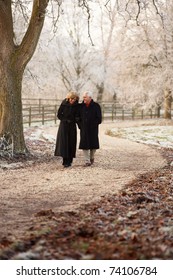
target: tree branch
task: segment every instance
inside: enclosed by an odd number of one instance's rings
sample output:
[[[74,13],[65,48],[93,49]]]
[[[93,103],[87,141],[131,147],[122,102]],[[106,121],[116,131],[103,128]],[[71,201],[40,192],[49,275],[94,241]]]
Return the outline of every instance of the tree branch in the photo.
[[[88,6],[88,1],[86,0],[78,0],[78,4],[80,7],[84,7],[84,9],[86,9],[88,19],[87,24],[88,22],[88,36],[93,47],[94,45],[90,32],[90,17],[91,19],[89,4]]]
[[[16,51],[18,55],[17,57],[15,55],[14,59],[17,58],[18,63],[21,66],[19,67],[24,69],[26,65],[33,55],[37,45],[44,22],[46,10],[47,6],[48,6],[49,0],[33,0],[33,5],[32,12],[29,25],[24,37],[20,45],[20,46],[17,47]]]

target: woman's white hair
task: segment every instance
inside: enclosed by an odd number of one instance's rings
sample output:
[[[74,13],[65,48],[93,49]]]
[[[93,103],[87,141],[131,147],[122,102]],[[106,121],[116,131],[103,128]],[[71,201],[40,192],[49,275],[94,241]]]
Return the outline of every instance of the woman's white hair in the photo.
[[[91,91],[87,91],[83,93],[83,97],[85,95],[89,97],[93,98],[93,93]]]

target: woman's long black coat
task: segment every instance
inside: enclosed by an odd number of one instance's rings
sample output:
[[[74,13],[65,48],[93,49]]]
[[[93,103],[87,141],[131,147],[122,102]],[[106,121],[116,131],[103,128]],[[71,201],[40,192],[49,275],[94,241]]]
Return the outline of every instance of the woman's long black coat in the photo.
[[[87,107],[85,103],[83,101],[80,105],[79,110],[80,121],[79,125],[80,131],[80,138],[79,149],[99,149],[99,145],[98,130],[99,125],[102,121],[102,118],[101,109],[100,105],[92,100],[91,99],[90,105]]]
[[[75,104],[70,104],[65,98],[61,104],[58,110],[57,116],[60,121],[59,128],[57,134],[56,144],[54,156],[60,156],[64,158],[74,158],[76,155],[77,132],[76,124],[78,112],[78,102],[73,103]]]

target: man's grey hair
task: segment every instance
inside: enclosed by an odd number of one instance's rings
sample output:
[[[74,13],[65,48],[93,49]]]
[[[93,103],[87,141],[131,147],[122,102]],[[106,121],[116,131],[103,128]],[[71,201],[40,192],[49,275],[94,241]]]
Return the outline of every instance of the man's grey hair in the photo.
[[[93,93],[91,91],[87,91],[82,94],[92,98],[93,100]]]

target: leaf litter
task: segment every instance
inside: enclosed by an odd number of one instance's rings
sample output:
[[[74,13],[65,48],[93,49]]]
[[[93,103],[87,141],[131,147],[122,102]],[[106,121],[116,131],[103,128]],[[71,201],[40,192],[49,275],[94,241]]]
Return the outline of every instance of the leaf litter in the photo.
[[[4,237],[0,241],[0,259],[77,259],[81,260],[86,259],[121,259],[173,259],[173,156],[172,149],[168,148],[160,147],[160,152],[167,161],[167,165],[163,168],[141,175],[130,183],[123,187],[117,194],[102,196],[100,200],[96,202],[81,206],[77,211],[67,211],[59,213],[54,213],[52,209],[42,210],[36,213],[38,219],[36,223],[32,225],[20,240],[12,241]]]

